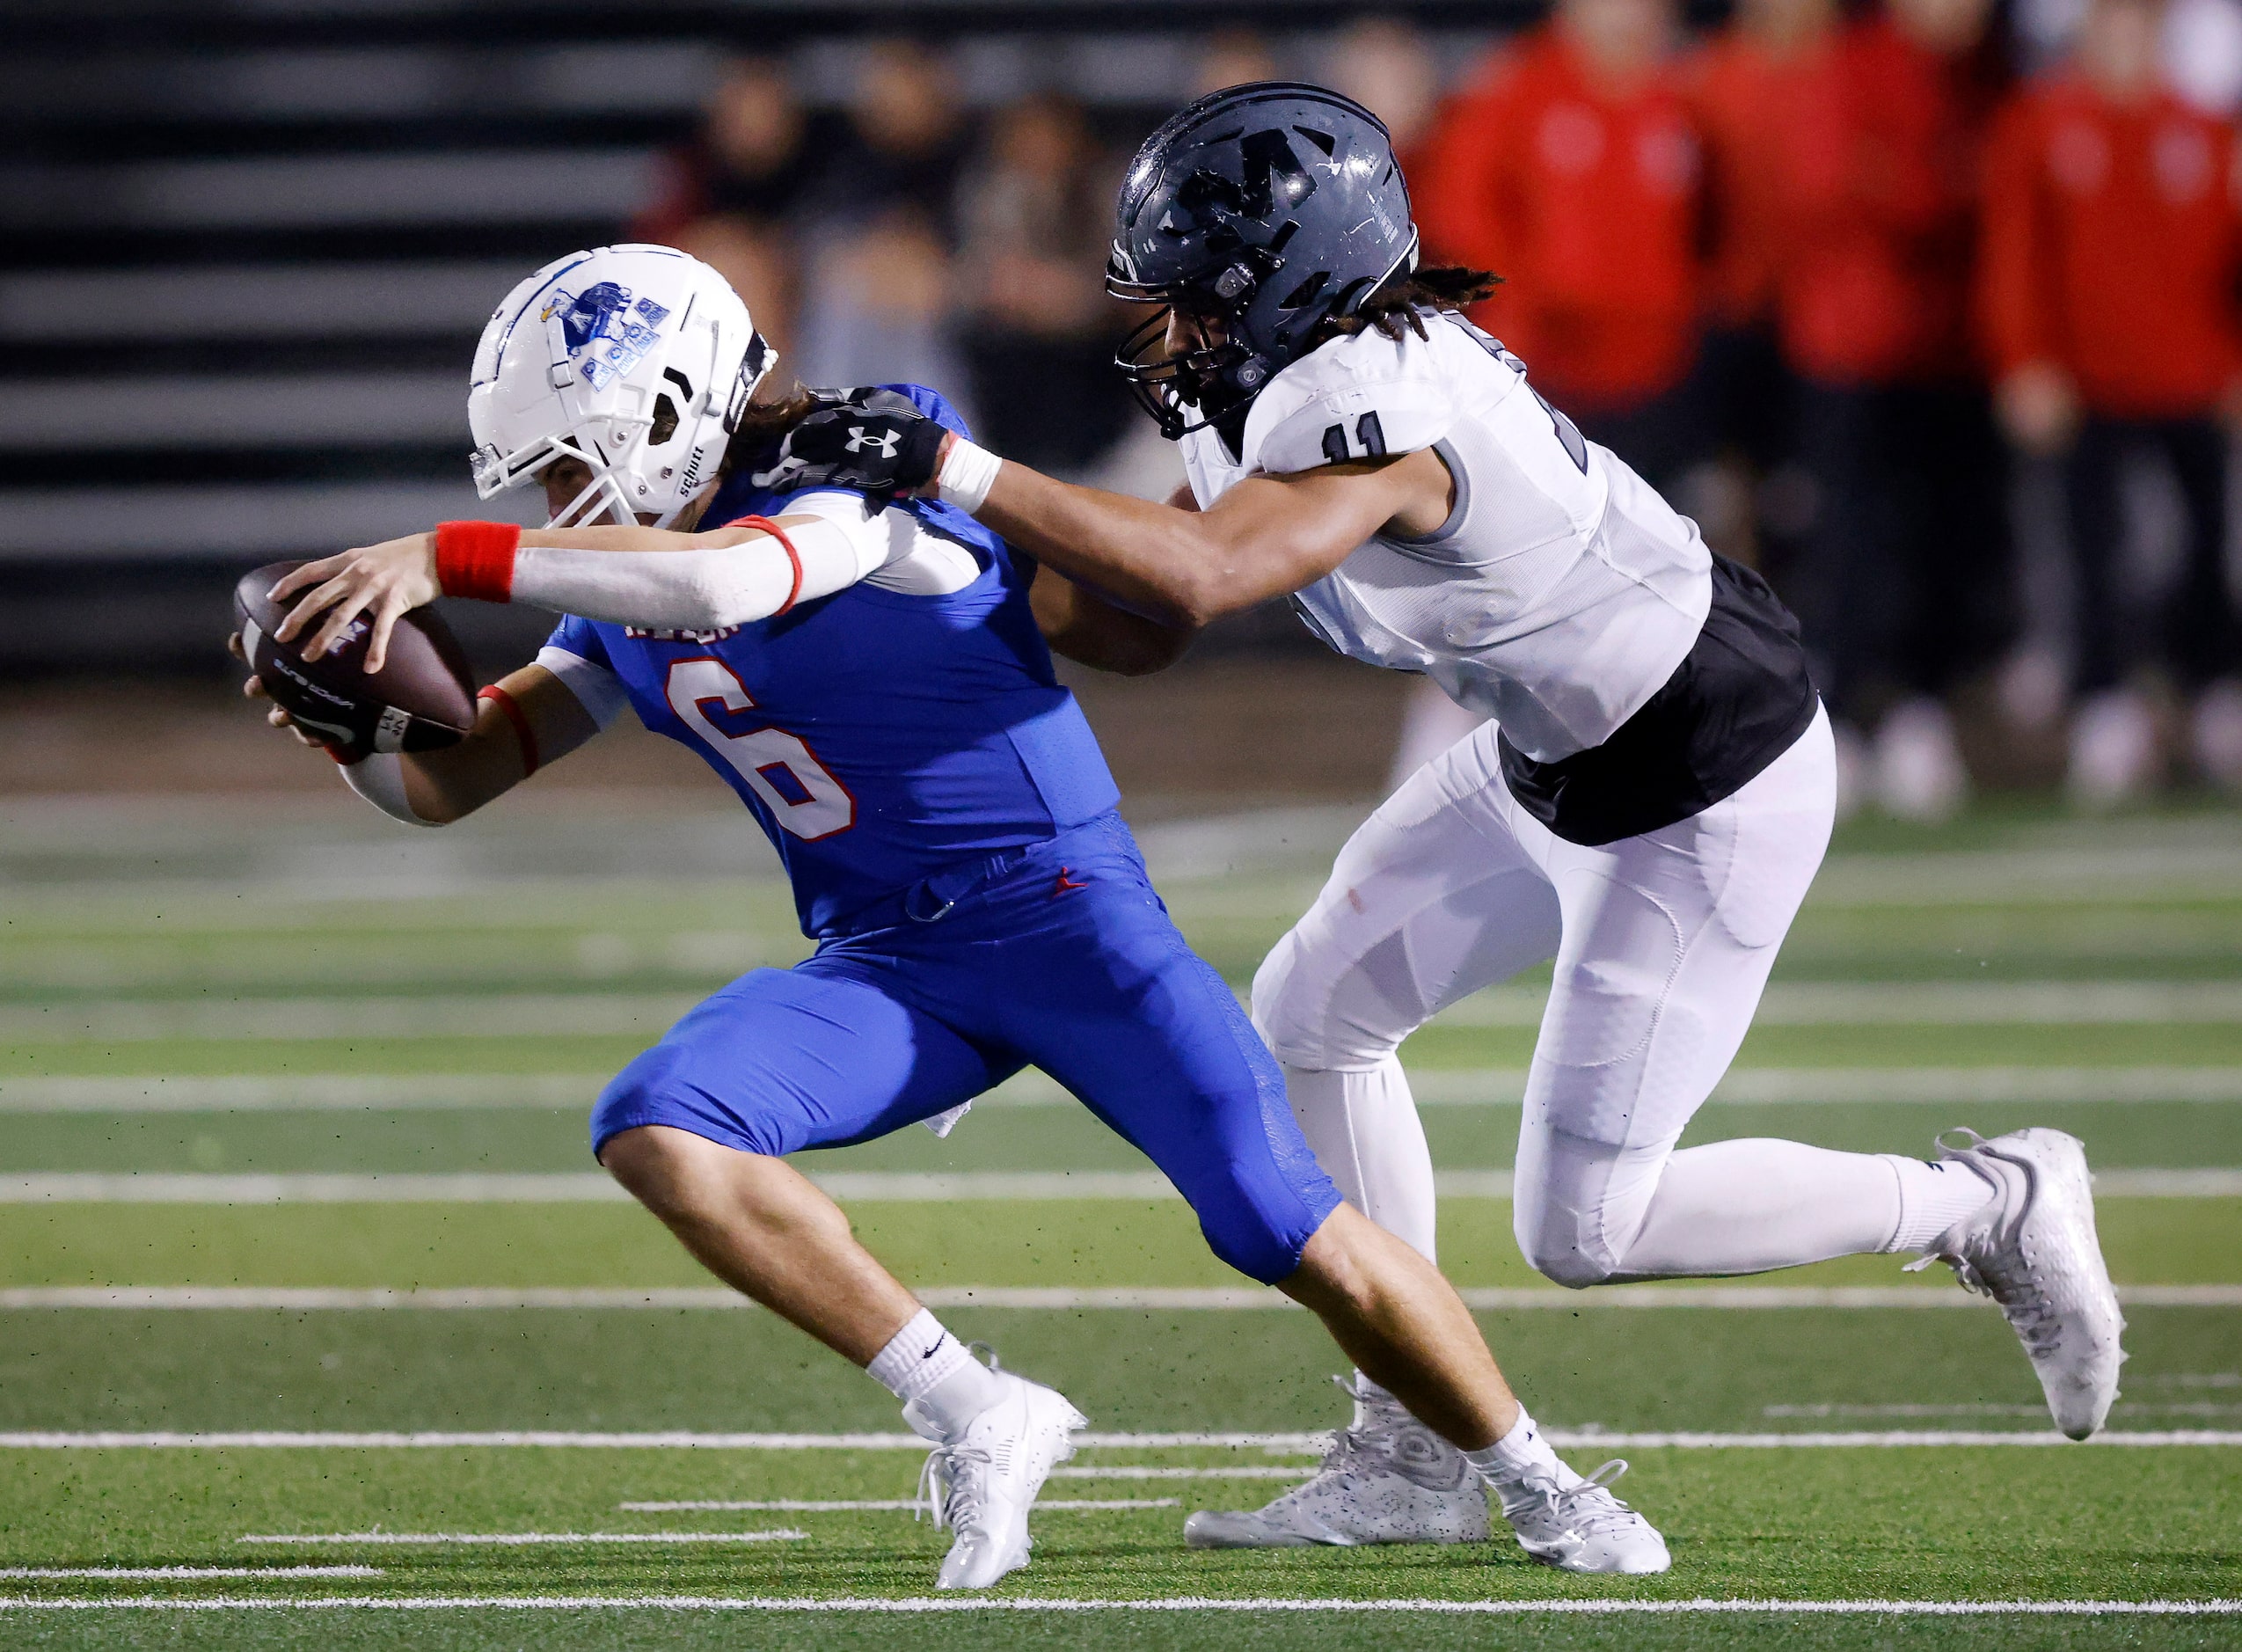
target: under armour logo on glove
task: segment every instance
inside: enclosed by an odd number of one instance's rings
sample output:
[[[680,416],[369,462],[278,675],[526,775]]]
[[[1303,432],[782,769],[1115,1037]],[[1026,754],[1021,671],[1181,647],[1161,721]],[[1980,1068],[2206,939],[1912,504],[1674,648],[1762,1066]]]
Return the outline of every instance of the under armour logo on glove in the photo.
[[[851,488],[888,498],[910,494],[933,478],[947,430],[899,392],[880,389],[812,392],[820,405],[787,435],[775,464],[752,478],[758,486],[789,492],[820,486]]]

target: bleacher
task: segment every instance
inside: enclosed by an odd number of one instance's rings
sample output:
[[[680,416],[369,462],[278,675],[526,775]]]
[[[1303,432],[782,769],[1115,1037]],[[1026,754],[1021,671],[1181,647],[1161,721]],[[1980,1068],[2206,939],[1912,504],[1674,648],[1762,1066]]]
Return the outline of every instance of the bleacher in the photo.
[[[0,369],[17,466],[0,483],[0,676],[105,671],[215,671],[230,580],[254,563],[364,543],[453,515],[536,509],[522,494],[480,506],[467,479],[464,370],[482,321],[515,279],[553,255],[617,237],[652,194],[662,150],[684,135],[727,50],[789,50],[813,105],[839,102],[851,81],[851,29],[909,27],[957,39],[958,70],[968,100],[984,103],[1054,84],[1104,109],[1172,107],[1211,25],[1263,24],[1275,38],[1344,16],[1345,6],[1243,4],[823,5],[798,0],[597,7],[572,0],[4,0],[0,106],[11,156],[0,179]],[[1487,26],[1493,8],[1435,4],[1409,7],[1435,24]],[[534,633],[533,617],[485,614],[493,647]],[[90,593],[104,604],[101,632],[90,637],[81,618]]]

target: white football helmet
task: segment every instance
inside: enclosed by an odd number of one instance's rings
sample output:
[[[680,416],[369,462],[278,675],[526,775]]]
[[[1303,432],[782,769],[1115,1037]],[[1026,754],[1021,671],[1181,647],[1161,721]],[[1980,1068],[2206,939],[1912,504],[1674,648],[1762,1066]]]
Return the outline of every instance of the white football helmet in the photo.
[[[468,412],[476,449],[471,460],[478,492],[484,500],[530,479],[555,458],[574,457],[589,466],[593,482],[548,523],[637,523],[643,515],[665,528],[715,477],[749,398],[777,359],[739,296],[716,270],[676,249],[650,245],[620,245],[573,253],[545,266],[509,293],[485,328],[473,362]]]

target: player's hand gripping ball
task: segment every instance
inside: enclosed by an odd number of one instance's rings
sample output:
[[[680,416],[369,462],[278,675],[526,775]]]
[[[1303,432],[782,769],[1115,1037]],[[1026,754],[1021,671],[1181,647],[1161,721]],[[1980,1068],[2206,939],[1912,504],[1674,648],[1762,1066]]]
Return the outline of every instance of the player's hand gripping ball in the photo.
[[[402,616],[391,637],[387,659],[377,672],[364,669],[370,626],[364,617],[352,620],[337,647],[317,660],[305,658],[300,646],[277,642],[273,634],[292,605],[270,597],[274,583],[302,564],[290,561],[261,567],[239,581],[233,596],[242,654],[267,696],[298,728],[348,761],[378,752],[421,751],[453,745],[474,727],[477,712],[474,681],[465,654],[434,609],[420,607]]]
[[[907,495],[920,489],[935,476],[947,430],[901,394],[887,389],[812,391],[821,406],[794,427],[784,442],[776,464],[752,478],[757,486],[783,492],[822,486],[854,489],[883,497]]]

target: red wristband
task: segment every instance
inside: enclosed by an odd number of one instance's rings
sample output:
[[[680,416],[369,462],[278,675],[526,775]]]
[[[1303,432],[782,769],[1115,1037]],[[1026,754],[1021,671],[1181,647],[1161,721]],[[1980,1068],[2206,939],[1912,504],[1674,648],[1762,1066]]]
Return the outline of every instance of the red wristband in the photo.
[[[516,524],[488,522],[457,521],[441,523],[435,532],[436,581],[444,595],[500,603],[509,602],[515,560],[522,530]]]
[[[799,598],[803,581],[803,566],[799,554],[786,533],[776,522],[761,515],[749,515],[735,520],[727,526],[746,526],[759,529],[776,539],[785,552],[792,567],[792,581],[786,600],[774,611],[774,618],[787,613]]]
[[[479,690],[478,699],[492,702],[513,726],[520,748],[524,768],[523,779],[534,774],[539,765],[539,754],[533,730],[526,716],[512,696],[501,687],[493,683]]]

